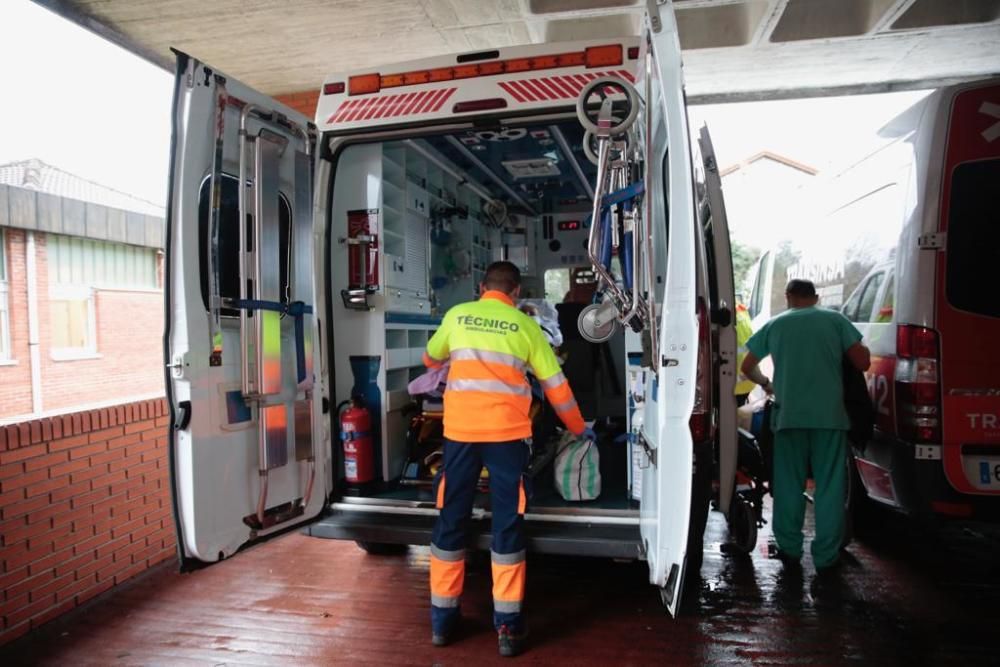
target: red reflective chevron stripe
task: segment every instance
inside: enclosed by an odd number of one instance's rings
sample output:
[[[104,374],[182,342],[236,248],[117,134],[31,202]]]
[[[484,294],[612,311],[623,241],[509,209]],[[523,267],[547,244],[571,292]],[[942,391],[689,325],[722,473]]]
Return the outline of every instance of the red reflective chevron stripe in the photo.
[[[510,85],[520,92],[527,101],[538,101],[537,97],[528,87],[523,85],[523,82],[519,81],[511,81]]]
[[[409,103],[418,93],[409,93],[402,96],[398,102],[394,110],[390,115],[390,117],[393,117],[401,115],[406,107]]]
[[[437,101],[444,98],[447,93],[447,89],[441,89],[430,92],[424,101],[424,103],[417,108],[414,113],[418,114],[430,112]]]
[[[552,79],[545,78],[544,81],[561,92],[561,97],[575,97],[576,93],[571,88],[561,81],[559,77],[552,77]]]
[[[521,94],[516,91],[509,83],[505,82],[499,82],[498,84],[503,90],[509,94],[516,100],[522,103],[526,101]]]
[[[344,120],[348,122],[352,122],[360,118],[370,105],[374,104],[375,98],[366,98],[360,102]]]
[[[534,82],[530,80],[524,80],[520,83],[526,88],[530,89],[534,93],[536,98],[541,101],[541,100],[554,99],[552,95],[539,86]]]
[[[453,95],[456,90],[455,88],[450,88],[452,89],[448,89],[445,95],[439,99],[431,110],[433,112],[438,111],[447,100]]]
[[[565,93],[557,86],[544,77],[541,77],[534,80],[537,85],[545,89],[556,98],[566,97]]]
[[[348,111],[356,101],[354,100],[346,100],[329,118],[327,123],[339,122],[342,117],[345,116]]]
[[[410,102],[404,111],[402,115],[410,115],[418,104],[421,103],[426,96],[426,92],[419,92]]]

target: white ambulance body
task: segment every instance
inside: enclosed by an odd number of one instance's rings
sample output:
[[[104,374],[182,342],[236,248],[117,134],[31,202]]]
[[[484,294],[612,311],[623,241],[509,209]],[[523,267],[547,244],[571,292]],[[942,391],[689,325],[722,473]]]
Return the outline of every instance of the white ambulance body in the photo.
[[[560,301],[589,266],[585,221],[594,198],[594,168],[584,155],[582,129],[574,111],[581,88],[600,75],[634,83],[643,102],[635,125],[645,160],[645,241],[643,289],[655,315],[643,335],[616,333],[602,349],[581,339],[574,326],[562,325],[568,357],[565,368],[587,417],[628,425],[634,441],[607,463],[600,500],[576,505],[538,488],[525,517],[530,550],[645,559],[671,613],[676,612],[691,537],[698,564],[710,485],[712,440],[726,429],[723,471],[734,468],[732,272],[719,180],[706,131],[692,146],[687,126],[676,25],[669,4],[633,39],[537,45],[434,58],[327,78],[314,122],[183,54],[178,55],[167,248],[165,351],[170,405],[175,419],[170,457],[182,561],[212,562],[231,556],[244,545],[300,524],[315,536],[354,540],[373,551],[386,544],[427,544],[437,510],[427,487],[407,484],[411,400],[406,385],[422,372],[422,351],[448,305],[473,299],[487,263],[503,256],[522,265],[526,292]],[[346,484],[337,405],[356,394],[365,396],[375,443],[375,482],[358,491]],[[476,502],[471,529],[477,544],[488,545],[490,513],[483,499]]]
[[[756,328],[785,309],[783,290],[787,280],[798,277],[815,280],[823,306],[840,309],[864,335],[873,357],[867,380],[877,412],[876,437],[862,450],[855,450],[855,490],[880,503],[920,517],[957,517],[996,520],[1000,515],[1000,367],[996,342],[1000,340],[1000,299],[996,276],[1000,231],[996,196],[1000,173],[1000,80],[994,79],[939,89],[890,122],[879,134],[890,141],[827,182],[807,192],[793,212],[800,229],[797,239],[766,252],[751,273],[748,306]]]

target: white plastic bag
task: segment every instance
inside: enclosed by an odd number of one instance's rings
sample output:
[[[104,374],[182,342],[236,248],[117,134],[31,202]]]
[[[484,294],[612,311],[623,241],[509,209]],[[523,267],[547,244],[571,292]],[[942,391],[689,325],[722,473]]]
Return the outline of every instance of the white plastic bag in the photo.
[[[554,468],[555,484],[556,489],[562,498],[568,501],[587,501],[596,499],[601,493],[601,479],[598,447],[595,441],[577,437],[566,431],[558,442]]]

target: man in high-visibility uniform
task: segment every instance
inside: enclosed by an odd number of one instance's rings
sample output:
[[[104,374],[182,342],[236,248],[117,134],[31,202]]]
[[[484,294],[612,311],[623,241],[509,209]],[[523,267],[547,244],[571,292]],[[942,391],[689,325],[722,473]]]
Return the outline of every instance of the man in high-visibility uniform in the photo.
[[[739,370],[747,354],[747,342],[753,334],[752,323],[748,310],[744,304],[738,302],[736,312],[737,366]],[[740,369],[734,391],[736,398],[737,408],[747,403],[749,395],[755,386],[755,382],[747,378]]]
[[[525,546],[522,527],[526,504],[523,476],[530,458],[531,422],[529,416],[531,389],[524,372],[532,371],[558,415],[572,433],[592,437],[553,352],[536,321],[513,305],[520,292],[520,273],[516,266],[508,262],[496,262],[487,267],[479,300],[450,308],[427,346],[423,361],[429,368],[451,361],[444,399],[444,462],[437,481],[436,504],[440,512],[432,533],[430,568],[433,644],[446,645],[453,636],[459,617],[459,603],[464,581],[466,532],[481,468],[485,465],[489,474],[493,535],[491,549],[494,615],[501,655],[512,656],[522,652],[525,628],[522,610],[525,586]]]

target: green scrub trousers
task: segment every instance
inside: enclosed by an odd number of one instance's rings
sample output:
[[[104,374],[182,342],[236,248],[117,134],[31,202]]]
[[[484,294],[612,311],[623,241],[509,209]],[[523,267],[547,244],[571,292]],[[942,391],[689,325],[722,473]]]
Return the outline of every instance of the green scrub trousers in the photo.
[[[815,483],[814,507],[815,511],[815,535],[810,548],[816,568],[830,567],[837,561],[842,541],[845,515],[847,431],[827,429],[782,429],[774,433],[773,531],[779,549],[791,557],[800,558],[803,552],[803,525],[806,501],[803,494],[810,469]]]

